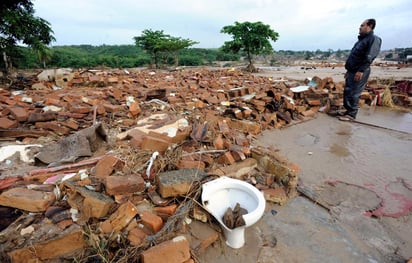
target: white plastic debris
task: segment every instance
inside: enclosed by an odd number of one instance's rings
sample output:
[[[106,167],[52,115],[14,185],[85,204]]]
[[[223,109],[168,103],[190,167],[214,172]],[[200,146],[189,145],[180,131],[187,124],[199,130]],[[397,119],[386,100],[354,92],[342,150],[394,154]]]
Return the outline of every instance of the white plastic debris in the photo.
[[[79,217],[78,214],[78,210],[73,208],[71,208],[70,211],[72,220],[75,222],[78,221]]]
[[[310,86],[298,86],[296,87],[290,88],[291,91],[295,93],[303,92],[309,90]]]
[[[159,152],[155,151],[157,152],[154,152],[149,160],[149,163],[146,171],[146,175],[149,180],[150,176],[150,171],[154,161],[159,154]]]
[[[83,180],[88,178],[90,176],[87,174],[87,170],[86,169],[82,169],[78,171],[79,176],[80,174],[80,179]]]
[[[126,104],[129,108],[131,104],[135,102],[135,98],[132,96],[127,96],[126,99]]]
[[[63,108],[52,105],[48,105],[47,107],[46,105],[43,109],[44,112],[50,112],[48,111],[56,112],[61,111],[61,109]]]
[[[10,93],[14,96],[20,95],[24,94],[24,91],[18,90],[17,91],[13,91]]]
[[[20,160],[26,163],[30,163],[34,162],[34,158],[29,156],[30,148],[33,147],[42,147],[42,145],[33,144],[31,145],[8,145],[0,147],[0,162],[1,162],[7,159],[13,155],[18,152],[20,155]]]
[[[22,97],[21,101],[24,102],[28,103],[32,103],[33,101],[33,99],[31,97],[25,96],[23,97]]]
[[[291,104],[295,104],[294,100],[292,100],[294,99],[290,97],[285,95],[280,96],[288,100]]]

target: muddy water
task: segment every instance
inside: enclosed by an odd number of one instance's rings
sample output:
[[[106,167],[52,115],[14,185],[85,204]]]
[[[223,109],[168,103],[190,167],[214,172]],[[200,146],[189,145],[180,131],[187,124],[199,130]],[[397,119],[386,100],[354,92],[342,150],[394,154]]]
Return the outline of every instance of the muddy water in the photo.
[[[412,114],[381,109],[367,110],[361,110],[358,119],[359,123],[353,123],[341,122],[335,118],[320,113],[316,119],[292,126],[283,130],[267,131],[263,133],[259,140],[260,145],[272,145],[282,154],[301,167],[300,179],[303,184],[314,189],[321,189],[326,183],[339,181],[366,188],[375,192],[382,200],[382,206],[379,210],[373,211],[374,215],[395,217],[406,215],[412,208],[412,166],[410,161],[412,157]]]

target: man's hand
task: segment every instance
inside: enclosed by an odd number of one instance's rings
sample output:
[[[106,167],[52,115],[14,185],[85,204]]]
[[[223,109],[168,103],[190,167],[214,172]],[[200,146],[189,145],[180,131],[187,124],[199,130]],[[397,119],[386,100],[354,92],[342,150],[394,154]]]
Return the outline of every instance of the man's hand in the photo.
[[[355,81],[360,81],[361,80],[363,76],[363,72],[356,72],[354,78]]]

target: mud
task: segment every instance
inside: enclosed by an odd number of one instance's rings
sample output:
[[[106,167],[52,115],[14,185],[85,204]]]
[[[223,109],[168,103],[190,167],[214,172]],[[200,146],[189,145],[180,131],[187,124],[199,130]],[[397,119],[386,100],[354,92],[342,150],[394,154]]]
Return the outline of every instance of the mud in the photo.
[[[274,79],[279,79],[283,78],[287,79],[302,80],[316,76],[322,78],[331,77],[335,82],[344,81],[344,75],[346,71],[343,66],[329,67],[318,67],[310,69],[304,69],[300,66],[280,66],[278,67],[259,67],[259,72],[255,75],[272,77]],[[412,79],[412,74],[411,76],[412,68],[410,67],[406,67],[402,68],[394,66],[389,67],[373,66],[372,65],[371,70],[370,80],[378,79],[391,79],[395,80]]]
[[[321,112],[312,120],[283,129],[265,131],[257,140],[258,145],[271,146],[282,155],[300,166],[300,186],[313,193],[318,199],[319,203],[302,196],[289,200],[283,207],[268,203],[263,218],[256,224],[246,230],[246,245],[238,250],[231,249],[220,243],[208,248],[201,258],[201,262],[258,262],[263,263],[292,262],[403,262],[412,257],[412,167],[409,161],[412,156],[412,113],[379,107],[365,107],[361,109],[356,122],[342,122]],[[325,77],[333,77],[334,81],[343,81],[344,70],[340,68],[305,70],[290,67],[264,69],[258,74],[277,79],[284,78],[300,80],[314,76]],[[411,75],[412,68],[381,68],[377,67],[372,69],[372,78],[408,79]]]

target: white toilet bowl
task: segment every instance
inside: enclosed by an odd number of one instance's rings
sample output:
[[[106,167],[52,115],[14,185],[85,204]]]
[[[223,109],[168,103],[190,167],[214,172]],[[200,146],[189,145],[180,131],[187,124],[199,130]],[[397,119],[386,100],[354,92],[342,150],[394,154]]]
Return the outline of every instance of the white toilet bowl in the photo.
[[[223,176],[219,178],[202,185],[202,193],[201,197],[203,206],[209,213],[213,215],[220,224],[223,230],[227,245],[235,249],[240,248],[244,245],[245,241],[244,236],[244,232],[245,228],[250,226],[257,222],[263,215],[265,208],[266,202],[262,193],[252,185],[244,181]],[[248,213],[242,216],[245,222],[244,226],[239,227],[232,229],[228,228],[223,222],[222,218],[229,207],[233,209],[238,202],[241,207],[246,209]]]

